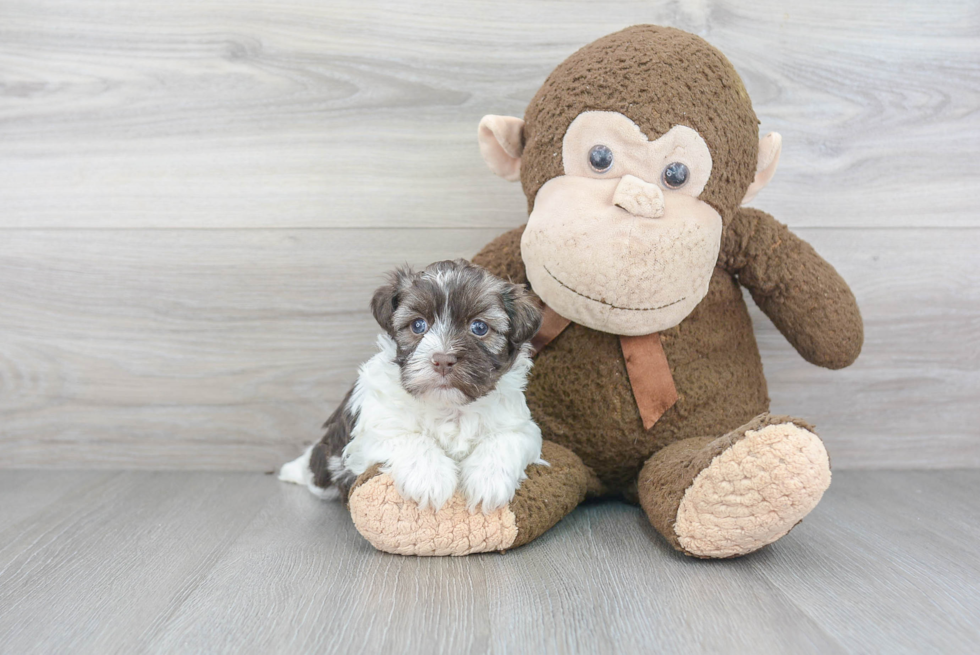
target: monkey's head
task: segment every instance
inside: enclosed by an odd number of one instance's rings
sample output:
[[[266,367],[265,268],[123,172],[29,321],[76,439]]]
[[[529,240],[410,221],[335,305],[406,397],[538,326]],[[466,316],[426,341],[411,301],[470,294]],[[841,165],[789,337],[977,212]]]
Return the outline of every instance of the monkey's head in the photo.
[[[520,244],[528,278],[535,292],[560,315],[591,328],[621,335],[642,335],[666,329],[681,322],[705,296],[718,256],[722,232],[742,204],[750,200],[773,178],[782,139],[775,132],[759,140],[758,121],[741,80],[725,57],[701,38],[673,28],[640,25],[606,36],[577,51],[552,72],[527,108],[524,119],[486,115],[478,129],[481,153],[492,170],[505,179],[522,182],[531,214]]]

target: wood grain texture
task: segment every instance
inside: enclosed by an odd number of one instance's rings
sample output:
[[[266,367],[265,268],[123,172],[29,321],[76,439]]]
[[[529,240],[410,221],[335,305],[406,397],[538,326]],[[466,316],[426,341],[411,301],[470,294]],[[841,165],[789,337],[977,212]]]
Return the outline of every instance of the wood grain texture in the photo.
[[[69,466],[272,470],[319,435],[319,426],[353,382],[358,364],[372,355],[377,329],[365,304],[390,262],[470,255],[494,234],[493,230],[113,231],[15,231],[0,248],[0,332],[7,336],[0,344],[0,441],[6,466]],[[980,288],[972,282],[980,277],[980,232],[969,230],[894,231],[858,230],[802,230],[818,249],[838,253],[841,272],[852,280],[867,323],[867,345],[857,364],[843,371],[828,371],[806,364],[759,311],[754,311],[775,411],[796,414],[816,423],[832,454],[835,468],[980,466],[980,439],[976,439],[980,391]]]
[[[973,1],[890,3],[878,0],[839,2],[615,2],[421,1],[171,2],[152,5],[91,0],[7,0],[0,8],[0,137],[1,227],[144,227],[513,226],[526,207],[518,188],[490,177],[476,150],[476,124],[483,113],[519,114],[552,67],[583,44],[630,24],[648,22],[675,26],[704,36],[731,59],[745,80],[764,129],[783,133],[785,148],[776,182],[760,198],[760,206],[793,226],[978,226],[980,122],[980,9]]]
[[[8,0],[0,6],[0,466],[271,469],[318,435],[319,425],[352,381],[357,364],[371,354],[374,326],[364,306],[382,271],[401,263],[471,255],[493,236],[524,221],[525,202],[518,186],[494,179],[478,156],[474,128],[483,113],[520,114],[552,67],[584,43],[627,25],[644,22],[673,25],[702,35],[726,53],[744,77],[762,125],[785,136],[780,172],[757,203],[812,242],[855,288],[867,323],[866,351],[852,369],[830,373],[805,364],[759,312],[754,313],[775,410],[814,420],[829,445],[836,468],[980,466],[980,157],[980,7],[974,2],[758,2],[416,1],[172,2],[150,5],[121,1]]]
[[[319,426],[354,381],[357,366],[374,352],[377,329],[365,304],[392,262],[422,263],[439,258],[471,255],[496,232],[489,230],[13,231],[0,246],[0,335],[0,415],[0,442],[5,467],[60,466],[271,470],[297,453],[303,444],[319,437]],[[980,231],[800,230],[820,251],[837,253],[834,262],[853,284],[867,322],[865,351],[854,367],[833,373],[805,363],[757,309],[754,314],[775,409],[815,421],[832,455],[835,468],[980,466],[980,440],[977,435],[980,389],[980,328]]]
[[[975,546],[977,521],[967,521],[974,529],[964,530],[963,516],[978,516],[975,502],[964,503],[964,486],[975,494],[975,472],[945,471],[935,477],[923,472],[886,472],[837,476],[836,485],[843,487],[824,510],[825,523],[821,531],[813,531],[793,549],[769,549],[752,561],[782,592],[792,594],[795,604],[852,652],[881,652],[882,641],[902,636],[905,644],[883,649],[892,652],[966,652],[962,635],[977,631],[980,567]],[[903,612],[882,611],[894,605],[909,608]],[[940,478],[942,490],[938,495],[934,486]]]
[[[374,551],[356,532],[340,503],[319,501],[303,489],[259,474],[165,473],[105,473],[54,506],[43,507],[0,534],[0,652],[319,653],[382,652],[415,653],[772,653],[919,652],[972,653],[980,633],[980,562],[975,547],[980,521],[980,471],[839,471],[820,506],[786,538],[754,555],[734,560],[702,561],[678,555],[654,532],[638,508],[616,503],[583,505],[537,541],[509,553],[453,558],[403,558]],[[21,472],[0,472],[0,499],[30,502],[34,491],[11,492],[8,482]],[[58,486],[62,472],[31,472],[38,481]]]
[[[73,496],[88,485],[96,484],[112,474],[104,471],[62,470],[56,474],[40,476],[34,470],[5,470],[0,477],[0,529],[5,529],[18,524],[22,520],[35,515],[48,506]]]
[[[799,230],[802,235],[831,260],[853,287],[865,322],[865,346],[855,365],[837,372],[806,364],[749,300],[764,361],[773,411],[811,418],[828,443],[834,467],[914,468],[980,466],[980,284],[980,232],[973,230],[883,231],[873,230]]]
[[[270,490],[262,475],[211,474],[185,477],[148,472],[116,473],[106,476],[19,523],[3,526],[0,536],[0,629],[0,652],[143,652],[151,645],[154,632],[181,603],[256,514]],[[43,476],[54,484],[61,474],[49,472]],[[32,491],[26,489],[18,496],[29,500]],[[120,626],[132,628],[121,633]]]
[[[63,466],[174,468],[273,469],[305,442],[320,438],[319,426],[354,381],[358,365],[373,353],[378,329],[367,308],[372,291],[382,282],[383,271],[406,261],[416,264],[470,254],[496,233],[492,230],[459,230],[434,234],[429,230],[243,231],[111,231],[14,231],[0,247],[0,302],[6,309],[0,317],[0,384],[5,392],[0,395],[0,437],[6,466],[44,466],[55,460]]]

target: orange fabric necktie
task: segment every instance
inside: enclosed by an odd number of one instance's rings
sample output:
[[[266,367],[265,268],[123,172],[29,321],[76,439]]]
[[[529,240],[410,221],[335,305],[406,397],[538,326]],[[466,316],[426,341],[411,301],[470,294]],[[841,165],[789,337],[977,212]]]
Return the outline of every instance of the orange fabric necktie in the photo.
[[[620,336],[620,342],[635,401],[645,429],[650,429],[656,422],[678,399],[673,379],[660,337],[659,332],[647,335],[637,336]],[[531,342],[536,355],[572,323],[545,305],[541,327]]]

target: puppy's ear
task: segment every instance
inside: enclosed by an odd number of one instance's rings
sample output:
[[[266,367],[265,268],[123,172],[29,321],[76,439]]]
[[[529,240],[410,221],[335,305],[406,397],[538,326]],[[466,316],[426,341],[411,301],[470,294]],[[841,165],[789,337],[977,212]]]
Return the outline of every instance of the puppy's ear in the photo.
[[[539,329],[542,321],[542,310],[540,300],[523,286],[516,284],[508,284],[502,294],[504,307],[509,319],[510,327],[508,339],[512,345],[516,347],[532,339]]]
[[[411,283],[415,276],[414,271],[408,267],[402,267],[388,273],[388,283],[376,290],[371,301],[371,307],[374,317],[383,330],[394,338],[395,332],[393,325],[393,316],[400,302],[400,295]]]

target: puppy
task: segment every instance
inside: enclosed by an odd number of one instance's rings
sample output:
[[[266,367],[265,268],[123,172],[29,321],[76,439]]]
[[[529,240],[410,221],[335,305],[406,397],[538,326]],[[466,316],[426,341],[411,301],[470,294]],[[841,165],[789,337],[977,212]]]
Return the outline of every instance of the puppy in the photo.
[[[539,302],[524,287],[504,281],[463,260],[436,262],[418,273],[404,267],[390,274],[389,283],[377,290],[371,302],[374,317],[385,332],[378,337],[379,353],[361,366],[357,382],[325,425],[326,435],[299,458],[281,467],[280,480],[302,484],[321,497],[333,486],[345,501],[355,478],[376,463],[391,476],[401,496],[438,511],[459,488],[471,512],[480,507],[485,514],[508,504],[524,477],[528,464],[540,462],[542,434],[531,418],[523,392],[532,363],[529,342],[542,323]]]

